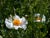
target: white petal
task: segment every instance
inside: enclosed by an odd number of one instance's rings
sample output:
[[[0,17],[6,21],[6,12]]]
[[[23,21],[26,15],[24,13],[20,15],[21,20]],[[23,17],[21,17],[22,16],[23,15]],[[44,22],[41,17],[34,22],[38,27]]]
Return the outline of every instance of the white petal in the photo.
[[[18,29],[19,28],[23,28],[20,26],[15,26],[14,24],[14,27],[17,31]]]
[[[26,24],[28,24],[28,21],[26,21]]]
[[[12,22],[12,18],[10,16],[8,20],[10,22]]]
[[[23,17],[22,16],[21,20],[23,24],[28,24],[27,20]]]
[[[13,24],[11,22],[10,23],[8,19],[5,19],[5,21],[6,27],[10,29],[13,28]]]
[[[43,14],[42,21],[43,22],[47,21],[46,20],[46,18]]]
[[[20,19],[20,17],[19,16],[15,14],[16,15],[12,18],[15,19]]]
[[[27,27],[26,26],[26,25],[22,25],[22,27],[25,31]]]
[[[38,13],[36,14],[34,15],[36,16],[40,16],[40,14]]]
[[[36,22],[40,22],[42,20],[36,20]]]

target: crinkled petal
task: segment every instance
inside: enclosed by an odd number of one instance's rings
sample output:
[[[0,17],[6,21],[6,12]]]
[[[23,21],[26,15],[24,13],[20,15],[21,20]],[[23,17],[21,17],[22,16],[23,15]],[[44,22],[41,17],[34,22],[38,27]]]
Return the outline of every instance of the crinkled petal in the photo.
[[[26,21],[26,24],[28,24],[28,21]]]
[[[14,27],[17,31],[18,29],[19,28],[23,28],[20,26],[15,26],[14,24]]]
[[[10,16],[8,20],[10,22],[12,22],[12,18]]]
[[[12,18],[15,19],[20,19],[20,17],[19,16],[15,14],[16,15]]]
[[[23,17],[21,18],[22,24],[28,24],[27,20]]]
[[[26,25],[22,25],[22,29],[26,30],[27,26],[26,28]]]
[[[34,15],[36,16],[40,16],[40,14],[38,13],[36,14]]]
[[[6,18],[5,21],[6,27],[10,29],[13,28],[13,23],[9,22],[8,18],[7,20]]]
[[[46,20],[45,14],[44,16],[43,14],[42,21],[43,22],[47,21]]]

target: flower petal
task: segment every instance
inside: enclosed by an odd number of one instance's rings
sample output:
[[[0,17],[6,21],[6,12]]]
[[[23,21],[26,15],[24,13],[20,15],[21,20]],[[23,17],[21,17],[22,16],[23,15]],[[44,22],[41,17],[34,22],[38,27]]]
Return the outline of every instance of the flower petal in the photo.
[[[15,19],[20,19],[20,17],[19,16],[15,14],[16,15],[12,18]]]
[[[26,26],[26,25],[22,25],[22,27],[25,31],[27,27]]]
[[[18,29],[19,28],[23,28],[20,26],[15,26],[14,24],[14,27],[17,31]]]
[[[47,21],[46,20],[45,14],[44,16],[43,14],[42,21],[43,22]]]
[[[28,24],[27,19],[26,21],[25,17],[23,17],[21,18],[22,24]]]
[[[6,27],[10,29],[13,28],[13,23],[11,22],[7,19],[5,19],[5,21]]]

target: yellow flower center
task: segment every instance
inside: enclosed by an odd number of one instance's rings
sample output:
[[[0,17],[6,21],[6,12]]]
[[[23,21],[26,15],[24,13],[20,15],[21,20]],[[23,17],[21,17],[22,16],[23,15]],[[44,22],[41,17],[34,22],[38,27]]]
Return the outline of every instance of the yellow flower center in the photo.
[[[41,20],[41,17],[37,17],[36,21],[37,20]]]
[[[21,24],[21,21],[18,19],[14,19],[13,22],[13,24],[17,26]]]

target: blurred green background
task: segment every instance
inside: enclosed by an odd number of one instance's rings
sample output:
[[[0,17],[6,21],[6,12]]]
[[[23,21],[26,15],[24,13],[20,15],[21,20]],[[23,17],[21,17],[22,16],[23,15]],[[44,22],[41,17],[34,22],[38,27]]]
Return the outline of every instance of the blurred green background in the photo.
[[[49,33],[48,32],[50,28],[50,0],[0,0],[0,35],[4,38],[49,38]],[[10,29],[9,29],[5,26],[5,22],[4,22],[6,17],[7,19],[11,13],[11,15],[12,15],[16,14],[15,13],[21,17],[24,16],[25,17],[25,15],[28,15],[26,18],[28,21],[27,29],[25,30],[19,28],[18,30]],[[44,23],[40,23],[42,22],[38,23],[34,23],[33,20],[34,17],[33,17],[35,13],[37,13],[44,14],[46,17],[46,22]]]

